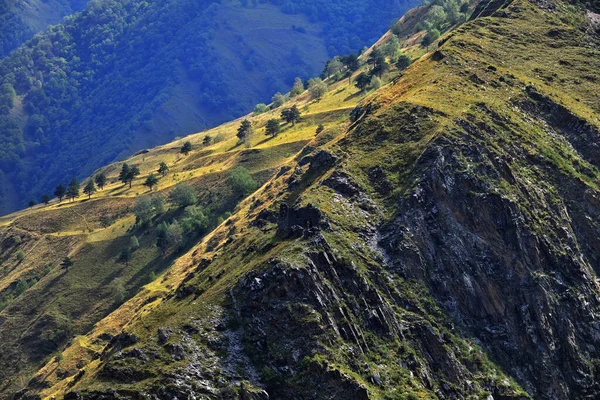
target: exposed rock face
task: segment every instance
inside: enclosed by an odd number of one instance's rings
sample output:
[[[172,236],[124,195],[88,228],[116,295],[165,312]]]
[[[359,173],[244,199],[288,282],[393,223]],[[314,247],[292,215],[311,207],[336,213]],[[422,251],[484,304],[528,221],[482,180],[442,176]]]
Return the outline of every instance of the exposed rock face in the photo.
[[[291,236],[300,237],[313,231],[319,229],[321,222],[321,212],[315,207],[310,204],[304,207],[295,207],[291,208],[285,204],[281,204],[279,214],[277,221],[278,231],[278,236],[285,237]]]
[[[528,391],[541,398],[579,398],[600,394],[597,371],[594,363],[599,355],[600,329],[595,311],[600,304],[592,263],[598,265],[584,254],[579,243],[592,243],[598,240],[576,234],[589,228],[574,225],[574,219],[585,220],[576,208],[563,204],[553,209],[539,210],[553,216],[545,221],[552,227],[544,234],[533,233],[528,226],[533,223],[530,216],[514,201],[493,193],[477,179],[457,172],[455,166],[461,164],[452,156],[456,149],[435,148],[430,150],[423,159],[428,171],[411,195],[398,207],[403,211],[400,216],[383,227],[381,243],[390,261],[389,268],[407,278],[425,282],[434,296],[457,323],[467,328]],[[503,175],[505,165],[499,162],[494,170],[485,172]],[[595,215],[600,210],[590,205]],[[485,154],[472,155],[485,158]],[[486,160],[493,166],[494,160]]]

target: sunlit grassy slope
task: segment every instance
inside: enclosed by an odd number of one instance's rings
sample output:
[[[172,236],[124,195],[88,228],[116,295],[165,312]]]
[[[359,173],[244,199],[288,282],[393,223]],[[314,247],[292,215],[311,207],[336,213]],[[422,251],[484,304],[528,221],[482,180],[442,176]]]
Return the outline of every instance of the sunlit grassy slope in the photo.
[[[199,393],[210,393],[221,377],[243,388],[266,386],[281,398],[309,398],[315,380],[340,398],[359,398],[357,393],[383,399],[444,398],[443,393],[456,393],[465,398],[528,398],[538,387],[527,393],[514,382],[522,377],[485,342],[456,330],[425,285],[384,269],[386,253],[377,248],[374,227],[411,212],[397,205],[419,196],[415,188],[429,170],[427,149],[437,146],[456,158],[456,171],[488,186],[489,192],[511,201],[525,216],[524,229],[541,237],[553,235],[563,221],[548,217],[555,204],[561,204],[561,181],[580,182],[592,198],[598,189],[598,163],[575,141],[561,137],[527,107],[538,93],[550,103],[569,109],[569,115],[600,130],[598,84],[594,74],[600,69],[598,46],[586,46],[588,21],[581,10],[557,0],[552,12],[527,1],[515,0],[495,16],[473,20],[449,32],[428,53],[417,44],[422,32],[402,37],[405,50],[418,60],[402,74],[392,70],[377,93],[361,93],[347,80],[330,84],[328,93],[317,102],[304,93],[282,106],[299,105],[303,120],[272,139],[263,134],[267,119],[278,117],[279,109],[251,117],[256,132],[247,146],[239,145],[235,135],[240,119],[136,155],[126,162],[140,166],[141,174],[131,188],[116,182],[120,163],[103,168],[111,184],[91,198],[36,207],[0,219],[2,246],[0,289],[12,294],[18,280],[41,279],[0,313],[1,359],[6,384],[0,390],[28,389],[44,398],[61,398],[68,392],[115,390],[125,397],[170,386],[179,380],[192,379]],[[136,230],[130,208],[138,197],[151,194],[142,182],[163,161],[170,166],[169,174],[159,182],[158,191],[166,192],[180,181],[196,186],[203,205],[233,216],[178,254],[160,256],[153,234]],[[319,207],[326,225],[321,239],[286,239],[277,235],[274,223],[256,224],[262,210],[276,213],[281,204]],[[349,200],[323,183],[335,172],[327,166],[319,170],[298,161],[323,149],[337,156],[336,172],[344,173],[363,191],[358,199]],[[233,196],[226,182],[227,171],[237,166],[245,166],[262,186],[245,200]],[[381,334],[370,328],[359,311],[372,308],[403,322],[397,332]],[[493,281],[488,283],[478,305],[491,313],[508,308]],[[505,159],[513,179],[486,175],[488,163],[472,161],[481,153],[492,160]],[[131,234],[139,234],[142,247],[128,266],[115,260]],[[53,267],[68,253],[76,263],[67,273]],[[298,375],[282,375],[273,368],[284,363],[296,365]],[[99,218],[106,211],[116,216],[114,225],[102,229]],[[291,283],[318,276],[319,281],[297,290]],[[262,281],[281,278],[284,285],[273,283],[269,292],[260,292]],[[158,328],[173,330],[162,346],[157,345]],[[186,157],[179,152],[185,140],[193,142],[194,150]],[[67,331],[72,339],[49,337],[46,343],[31,342]],[[221,140],[205,148],[202,143],[207,134]],[[335,300],[328,313],[315,304]],[[334,330],[352,332],[354,339],[331,334]],[[121,287],[129,300],[114,304]],[[178,345],[189,351],[184,358],[176,358]],[[369,173],[380,169],[385,177],[377,181]],[[152,271],[159,277],[151,283],[147,278]],[[323,124],[326,130],[316,135],[317,125]],[[19,249],[25,254],[21,262],[16,259]],[[220,331],[229,332],[224,345]],[[123,346],[113,338],[122,333]],[[177,211],[171,210],[162,219],[173,217]],[[320,299],[312,303],[305,299],[313,295]],[[417,19],[421,9],[407,15]],[[492,231],[489,242],[499,241]],[[479,196],[475,189],[464,196]],[[321,270],[328,264],[334,272]],[[380,189],[387,181],[392,188]],[[255,342],[260,335],[267,343]]]
[[[338,82],[329,81],[329,92],[321,100],[312,100],[306,91],[279,108],[260,115],[247,116],[253,123],[255,133],[247,144],[239,144],[236,134],[241,119],[134,155],[124,162],[140,167],[141,174],[130,187],[117,181],[122,163],[115,163],[99,170],[94,175],[103,172],[108,178],[108,186],[89,197],[84,195],[72,202],[53,199],[49,205],[40,205],[0,218],[0,238],[3,249],[0,261],[0,291],[3,297],[0,330],[2,338],[0,357],[0,390],[7,391],[22,388],[39,365],[60,350],[70,335],[80,335],[92,330],[88,337],[76,338],[58,369],[50,365],[41,372],[45,384],[57,381],[64,371],[70,376],[75,366],[71,361],[85,359],[103,347],[101,335],[118,333],[140,309],[151,309],[183,279],[189,271],[191,255],[171,254],[163,257],[155,245],[155,235],[136,228],[132,209],[138,197],[168,192],[176,183],[185,182],[197,188],[201,205],[218,213],[232,211],[239,199],[232,193],[226,181],[228,171],[238,166],[246,167],[259,184],[267,182],[284,166],[293,165],[298,154],[309,144],[315,145],[337,138],[345,132],[351,110],[370,93],[361,93],[348,78]],[[281,132],[275,139],[265,135],[264,128],[267,120],[280,117],[280,109],[297,105],[302,111],[302,121],[293,126],[284,124]],[[141,246],[128,266],[118,261],[119,252],[126,247],[131,235],[139,236]],[[151,193],[143,184],[147,175],[156,172],[161,161],[169,165],[169,172]],[[67,273],[60,269],[59,264],[68,254],[76,263]],[[131,297],[146,284],[133,300],[117,309],[119,296]],[[186,140],[193,144],[194,150],[186,157],[179,151]],[[19,282],[25,282],[30,288],[20,295],[16,289]],[[102,216],[110,216],[114,222],[111,226],[102,227]],[[213,138],[214,144],[203,146],[203,140],[207,135]],[[200,243],[188,252],[197,254],[205,245]],[[166,275],[148,285],[150,275]],[[316,130],[321,123],[326,129],[316,138]],[[258,31],[246,40],[261,40]],[[393,79],[398,73],[392,70],[385,79]],[[163,218],[167,221],[176,211],[172,210]],[[206,244],[212,234],[203,240]],[[110,318],[101,321],[110,312]]]

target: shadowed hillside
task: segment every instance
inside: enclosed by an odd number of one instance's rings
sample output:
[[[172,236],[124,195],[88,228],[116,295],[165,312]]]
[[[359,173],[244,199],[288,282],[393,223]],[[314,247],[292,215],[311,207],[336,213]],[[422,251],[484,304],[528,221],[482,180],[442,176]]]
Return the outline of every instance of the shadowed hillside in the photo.
[[[85,0],[2,0],[0,3],[0,59],[36,34],[46,29],[49,25],[57,23],[65,16],[82,9],[88,1]]]
[[[249,112],[256,103],[268,103],[275,92],[289,90],[295,77],[308,78],[319,74],[328,58],[334,55],[358,51],[370,44],[386,30],[392,15],[398,15],[417,3],[404,2],[340,0],[326,1],[285,3],[196,0],[173,1],[103,0],[94,3],[23,45],[0,62],[0,213],[13,211],[49,191],[60,182],[75,176],[83,178],[101,166],[124,157],[135,151],[170,141],[177,137],[215,126]]]

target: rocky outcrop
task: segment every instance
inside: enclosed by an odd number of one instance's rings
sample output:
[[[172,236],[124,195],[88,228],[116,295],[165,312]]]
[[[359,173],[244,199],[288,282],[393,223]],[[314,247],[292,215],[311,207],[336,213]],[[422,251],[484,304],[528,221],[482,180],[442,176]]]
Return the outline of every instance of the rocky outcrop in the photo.
[[[320,228],[322,215],[319,209],[310,204],[304,207],[290,207],[284,203],[280,205],[279,214],[277,220],[277,234],[281,237],[301,237],[305,235],[310,235]]]

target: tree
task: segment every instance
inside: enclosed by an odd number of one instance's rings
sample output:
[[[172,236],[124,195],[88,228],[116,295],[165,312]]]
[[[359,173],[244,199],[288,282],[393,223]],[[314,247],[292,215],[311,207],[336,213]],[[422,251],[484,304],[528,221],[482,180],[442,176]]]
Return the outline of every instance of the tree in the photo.
[[[319,124],[316,130],[316,134],[318,135],[319,134],[325,130],[325,126],[323,124]]]
[[[35,206],[36,204],[37,203],[33,200],[30,200],[28,204],[29,208],[31,208]]]
[[[156,215],[157,214],[161,214],[165,212],[165,196],[162,194],[156,194],[158,195],[154,195],[150,198],[151,204]]]
[[[130,168],[128,164],[126,163],[125,162],[122,166],[119,176],[119,181],[120,181],[125,184],[127,183],[127,177],[128,177],[130,172]]]
[[[371,78],[370,87],[372,89],[378,89],[382,86],[382,82],[381,79],[376,76],[374,76]]]
[[[386,58],[383,52],[380,48],[376,47],[372,51],[367,61],[372,66],[371,73],[380,77],[385,72],[389,69],[389,65],[386,60]]]
[[[239,195],[240,194],[245,196],[255,190],[258,186],[256,182],[249,173],[249,171],[245,168],[240,166],[235,168],[229,172],[228,180],[234,192]]]
[[[296,121],[297,123],[300,119],[300,115],[301,117],[300,111],[297,106],[298,105],[294,105],[290,108],[282,110],[281,115],[281,117],[288,123],[292,123],[295,127]]]
[[[384,56],[392,58],[395,58],[400,50],[400,42],[397,36],[395,35],[391,35],[388,41],[380,47]]]
[[[103,173],[99,173],[101,174],[96,175],[94,179],[94,180],[96,184],[100,190],[103,190],[106,184],[107,180],[106,175]]]
[[[210,135],[206,135],[203,139],[203,146],[207,147],[211,145],[212,141],[212,137]]]
[[[182,147],[180,152],[186,156],[192,151],[193,147],[191,142],[190,141],[186,141]]]
[[[336,56],[331,60],[328,61],[325,68],[325,77],[328,78],[332,76],[337,76],[344,68],[344,63],[342,62],[340,57]]]
[[[163,176],[164,177],[169,170],[169,168],[165,162],[161,162],[160,164],[157,172]]]
[[[153,190],[155,186],[157,186],[159,179],[157,176],[152,173],[148,175],[145,182],[144,181],[144,186],[147,186],[151,192]]]
[[[265,104],[264,103],[260,103],[256,105],[254,109],[254,114],[257,115],[264,113],[268,111],[269,111],[269,107]]]
[[[439,29],[442,24],[446,21],[447,17],[446,13],[443,7],[439,5],[434,5],[430,7],[430,8],[426,16],[426,22],[430,27],[435,29]]]
[[[137,199],[133,210],[136,217],[136,222],[145,225],[154,217],[155,213],[154,207],[150,198],[142,197]]]
[[[367,73],[363,72],[359,74],[355,80],[355,86],[358,88],[363,92],[368,88],[371,82],[371,78]]]
[[[304,92],[305,88],[301,78],[297,77],[298,78],[295,78],[294,84],[290,92],[290,97],[294,97]]]
[[[130,248],[132,252],[134,252],[140,248],[140,244],[138,239],[134,234],[130,239],[129,248]]]
[[[183,217],[181,218],[180,223],[183,231],[188,232],[204,233],[208,228],[210,224],[210,219],[208,213],[199,206],[190,206],[185,208]]]
[[[68,271],[69,267],[70,267],[74,264],[70,257],[65,257],[61,263],[60,265],[63,270]]]
[[[47,194],[43,194],[41,197],[41,202],[45,204],[46,205],[48,205],[51,199],[49,195]]]
[[[181,208],[189,206],[194,204],[198,201],[193,187],[185,183],[181,183],[176,185],[174,189],[170,191],[169,196],[169,201],[174,204]]]
[[[252,124],[249,120],[245,119],[241,122],[237,132],[237,136],[241,142],[246,142],[253,133],[253,129]]]
[[[179,221],[175,221],[170,224],[167,230],[166,236],[167,244],[170,248],[175,248],[175,250],[179,250],[180,247],[183,242],[183,231],[181,227],[178,222]]]
[[[350,54],[340,58],[340,60],[346,67],[350,72],[353,72],[359,69],[360,66],[358,56],[355,54]]]
[[[125,184],[129,184],[129,188],[133,187],[132,186],[132,182],[140,173],[140,171],[138,167],[134,165],[130,167],[127,163],[123,163],[122,169],[119,176],[119,180],[123,183]]]
[[[130,259],[131,261],[132,256],[132,252],[130,248],[128,247],[123,249],[122,249],[119,256],[119,261],[123,262],[127,267],[129,264]]]
[[[17,283],[15,290],[15,294],[17,297],[24,293],[29,287],[26,281],[20,279]]]
[[[165,202],[163,194],[158,194],[151,197],[141,197],[137,199],[134,208],[134,214],[136,217],[136,222],[146,226],[156,214],[161,214],[165,211],[164,200]]]
[[[181,227],[177,221],[175,221],[171,224],[167,225],[165,221],[158,225],[157,230],[157,246],[160,248],[163,255],[167,252],[169,248],[177,247],[178,250],[183,241],[183,231]]]
[[[428,31],[426,35],[424,37],[422,41],[422,45],[424,46],[428,46],[440,37],[440,33],[438,29],[433,29],[429,31]]]
[[[67,197],[73,201],[77,198],[78,198],[80,193],[79,194],[80,186],[78,180],[74,177],[69,184],[67,188]]]
[[[311,78],[308,82],[308,90],[310,94],[313,99],[319,99],[321,98],[327,93],[328,89],[327,84],[326,84],[319,78]]]
[[[402,71],[409,67],[411,63],[412,62],[410,57],[404,54],[401,54],[398,58],[397,63],[396,61],[396,66],[399,71]]]
[[[279,92],[277,92],[272,98],[272,108],[277,108],[281,106],[285,103],[286,100],[284,96]]]
[[[90,179],[89,179],[83,190],[83,191],[87,196],[88,194],[88,198],[91,199],[91,195],[97,191],[94,182],[94,180]]]
[[[281,129],[280,121],[277,119],[269,119],[266,124],[265,131],[266,135],[270,136],[275,137],[280,133]]]
[[[59,184],[56,188],[54,192],[54,194],[59,200],[61,203],[66,194],[66,188],[61,184]]]
[[[164,255],[168,249],[167,235],[168,227],[167,223],[166,222],[162,222],[157,226],[156,230],[157,242],[157,246],[161,249],[161,253]]]

